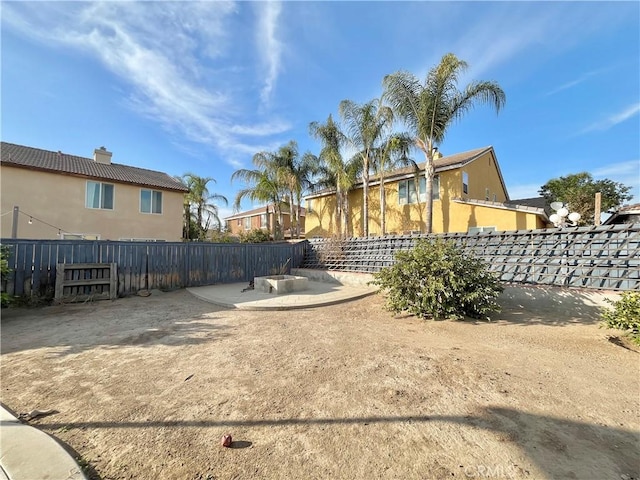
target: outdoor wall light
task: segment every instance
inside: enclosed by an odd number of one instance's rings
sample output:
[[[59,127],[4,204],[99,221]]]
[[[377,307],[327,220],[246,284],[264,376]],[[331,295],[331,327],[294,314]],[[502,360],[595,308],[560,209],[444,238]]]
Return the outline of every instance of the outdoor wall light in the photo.
[[[549,216],[549,220],[557,227],[571,226],[576,226],[581,217],[579,213],[575,212],[570,213],[568,208],[561,202],[551,202],[550,207],[556,212]]]

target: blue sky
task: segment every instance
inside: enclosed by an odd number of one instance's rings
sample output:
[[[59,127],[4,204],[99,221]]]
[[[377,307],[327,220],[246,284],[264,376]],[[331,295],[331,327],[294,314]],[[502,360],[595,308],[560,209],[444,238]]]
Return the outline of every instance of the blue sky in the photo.
[[[218,180],[210,189],[233,200],[242,185],[229,180],[237,168],[251,168],[252,155],[263,150],[272,151],[294,138],[302,151],[318,153],[319,145],[307,134],[310,121],[324,121],[347,98],[361,103],[381,95],[383,75],[405,69],[423,78],[445,53],[452,52],[470,65],[460,85],[472,80],[496,80],[508,97],[505,109],[498,115],[487,107],[478,107],[451,128],[439,150],[446,155],[493,144],[511,199],[536,196],[539,187],[551,178],[584,171],[633,186],[634,202],[640,201],[640,2],[379,2],[41,2],[1,2],[2,67],[2,141],[89,157],[97,146],[107,146],[116,162],[180,175],[190,172]],[[231,208],[221,208],[222,216],[231,214]]]

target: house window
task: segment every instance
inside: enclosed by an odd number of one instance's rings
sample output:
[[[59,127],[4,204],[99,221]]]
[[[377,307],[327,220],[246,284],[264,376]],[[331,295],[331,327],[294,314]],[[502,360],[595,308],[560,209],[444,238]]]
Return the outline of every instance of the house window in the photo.
[[[485,200],[488,201],[490,200],[490,192],[489,188],[486,188],[485,191]]]
[[[143,189],[141,190],[140,205],[140,211],[143,213],[158,214],[162,214],[162,192],[160,191]]]
[[[98,234],[92,234],[72,233],[62,233],[61,235],[61,239],[66,240],[100,240],[100,235]]]
[[[101,209],[106,209],[113,210],[114,198],[114,185],[100,182],[86,181],[86,200],[85,204],[86,208]]]
[[[468,231],[469,234],[474,234],[490,232],[496,231],[496,227],[492,226],[488,226],[490,227],[470,227]]]
[[[260,227],[263,228],[267,228],[267,215],[265,214],[261,214],[260,217]]]
[[[462,174],[462,184],[463,192],[464,194],[468,194],[469,186],[469,182],[468,173],[463,171]]]
[[[310,199],[308,199],[307,202],[307,211],[312,212],[313,210],[312,204],[312,200]]]
[[[237,220],[237,226],[242,226],[242,220],[243,219],[239,218]]]
[[[244,226],[245,230],[250,230],[251,228],[251,217],[247,216],[248,217],[244,217]]]
[[[400,205],[417,203],[426,201],[426,179],[424,176],[420,176],[418,182],[419,191],[416,191],[416,184],[415,179],[401,180],[399,183],[399,189],[398,193]],[[435,200],[439,199],[439,191],[440,187],[439,176],[434,176],[433,181],[433,187],[432,198]]]

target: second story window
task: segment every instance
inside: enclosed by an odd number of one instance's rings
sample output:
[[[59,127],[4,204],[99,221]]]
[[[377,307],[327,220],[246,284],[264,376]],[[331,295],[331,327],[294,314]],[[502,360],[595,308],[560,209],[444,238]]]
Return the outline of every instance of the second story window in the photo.
[[[426,201],[426,179],[422,174],[418,181],[418,185],[419,191],[416,191],[416,183],[415,179],[401,180],[398,185],[399,185],[398,196],[400,205],[417,203]],[[435,201],[439,199],[439,191],[440,187],[439,176],[435,175],[433,179],[433,186],[432,197]]]
[[[469,188],[469,180],[468,173],[463,171],[462,174],[462,182],[463,194],[468,194]]]
[[[86,183],[86,197],[85,204],[86,208],[114,210],[114,185],[100,182],[88,181]]]
[[[140,204],[140,213],[158,214],[162,214],[162,192],[154,190],[141,189]]]

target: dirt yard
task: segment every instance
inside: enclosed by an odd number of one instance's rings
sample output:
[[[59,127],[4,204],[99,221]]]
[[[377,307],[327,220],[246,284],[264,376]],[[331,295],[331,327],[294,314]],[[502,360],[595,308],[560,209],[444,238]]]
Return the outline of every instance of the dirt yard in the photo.
[[[68,445],[93,479],[429,479],[470,478],[637,479],[640,475],[640,355],[607,339],[616,332],[598,328],[598,311],[572,296],[564,298],[531,288],[539,297],[536,309],[515,300],[505,301],[505,310],[490,322],[427,322],[408,316],[395,317],[384,311],[379,296],[324,308],[279,312],[231,311],[203,302],[184,290],[94,303],[2,311],[2,403],[17,413],[38,409],[57,409],[59,413],[30,422]],[[227,433],[233,434],[233,448],[220,447],[220,438]]]

